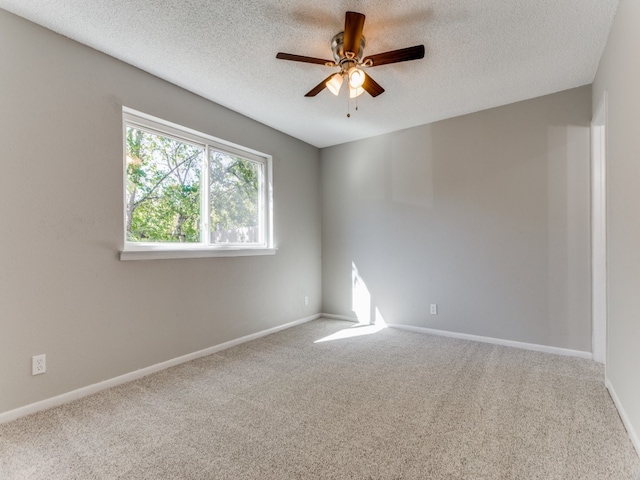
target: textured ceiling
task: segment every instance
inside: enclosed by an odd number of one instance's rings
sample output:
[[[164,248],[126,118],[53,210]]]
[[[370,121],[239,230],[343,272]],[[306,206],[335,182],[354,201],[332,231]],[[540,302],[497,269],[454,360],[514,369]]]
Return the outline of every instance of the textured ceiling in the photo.
[[[211,100],[320,148],[560,91],[591,83],[604,48],[618,0],[359,0],[280,0],[153,0],[0,0],[0,7],[131,64]],[[387,91],[375,99],[365,93],[358,100],[358,112],[351,100],[351,118],[347,118],[348,99],[344,91],[336,98],[326,89],[313,99],[303,95],[334,70],[324,66],[276,60],[277,51],[331,59],[330,39],[343,29],[345,11],[349,10],[365,13],[365,56],[424,43],[427,52],[423,60],[376,67],[368,71]]]

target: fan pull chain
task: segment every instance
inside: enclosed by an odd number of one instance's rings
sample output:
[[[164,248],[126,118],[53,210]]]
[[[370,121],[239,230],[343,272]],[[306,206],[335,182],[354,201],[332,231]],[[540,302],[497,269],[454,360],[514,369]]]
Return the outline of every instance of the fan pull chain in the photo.
[[[350,95],[347,95],[348,103],[348,107],[347,118],[349,118],[351,117],[350,110],[350,99],[351,99]],[[355,97],[355,110],[357,111],[359,110],[358,103],[358,97]]]

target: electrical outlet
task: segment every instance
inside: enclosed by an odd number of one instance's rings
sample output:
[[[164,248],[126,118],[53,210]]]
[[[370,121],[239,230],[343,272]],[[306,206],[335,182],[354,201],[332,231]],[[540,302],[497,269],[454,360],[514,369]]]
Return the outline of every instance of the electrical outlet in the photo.
[[[46,354],[34,356],[32,358],[32,375],[44,374],[46,371]]]
[[[437,304],[431,304],[430,307],[430,311],[431,315],[437,315]]]
[[[307,306],[309,305],[309,298],[310,297],[306,296],[304,298],[304,305]]]

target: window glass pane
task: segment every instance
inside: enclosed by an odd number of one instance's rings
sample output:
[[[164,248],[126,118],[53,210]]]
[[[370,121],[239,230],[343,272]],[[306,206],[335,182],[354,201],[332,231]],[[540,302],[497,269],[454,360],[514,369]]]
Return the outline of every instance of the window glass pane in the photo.
[[[209,194],[210,212],[210,243],[225,244],[256,244],[262,242],[260,224],[261,215],[260,188],[262,184],[263,167],[261,163],[251,161],[218,151],[210,150],[209,160],[210,170],[210,190]]]
[[[127,125],[126,134],[126,168],[127,172],[126,211],[126,236],[128,242],[152,242],[175,243],[200,242],[200,193],[201,175],[204,152],[202,147],[180,141]]]

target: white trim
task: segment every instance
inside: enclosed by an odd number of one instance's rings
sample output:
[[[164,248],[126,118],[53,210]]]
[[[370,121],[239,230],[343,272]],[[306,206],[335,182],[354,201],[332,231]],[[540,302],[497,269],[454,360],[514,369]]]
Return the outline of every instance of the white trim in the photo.
[[[275,255],[277,251],[276,248],[194,248],[190,249],[182,249],[178,250],[172,249],[127,250],[119,252],[119,257],[120,261],[140,260],[175,259],[186,258],[228,257],[248,256]]]
[[[355,317],[346,316],[340,315],[328,314],[324,313],[323,312],[322,317],[329,319],[340,320],[352,322],[359,323],[359,320]]]
[[[639,457],[640,455],[640,438],[634,428],[631,422],[628,417],[626,412],[621,403],[614,388],[609,379],[605,379],[605,385],[610,394],[614,404],[616,407],[629,436],[629,437]]]
[[[606,225],[607,221],[606,208],[606,176],[607,94],[605,90],[601,99],[591,124],[591,170],[592,180],[591,190],[592,196],[591,205],[592,275],[592,348],[594,360],[600,363],[606,363],[607,341],[607,242]]]
[[[474,335],[433,329],[408,325],[396,324],[387,324],[388,327],[415,332],[453,338],[480,342],[541,352],[588,359],[592,360],[592,355],[590,352],[574,350],[557,347],[515,341]]]
[[[386,327],[393,328],[420,333],[447,337],[493,344],[541,352],[582,358],[592,360],[594,356],[590,352],[574,350],[556,347],[495,338],[447,331],[401,324],[388,324],[387,322]],[[321,316],[328,319],[343,320],[358,323],[358,319],[353,317],[323,313]]]
[[[320,318],[322,314],[316,314],[298,320],[248,335],[220,344],[137,370],[56,396],[21,407],[0,414],[0,424],[9,422],[33,413],[58,406],[93,394],[149,375],[174,366],[224,350],[255,339],[301,324]]]

